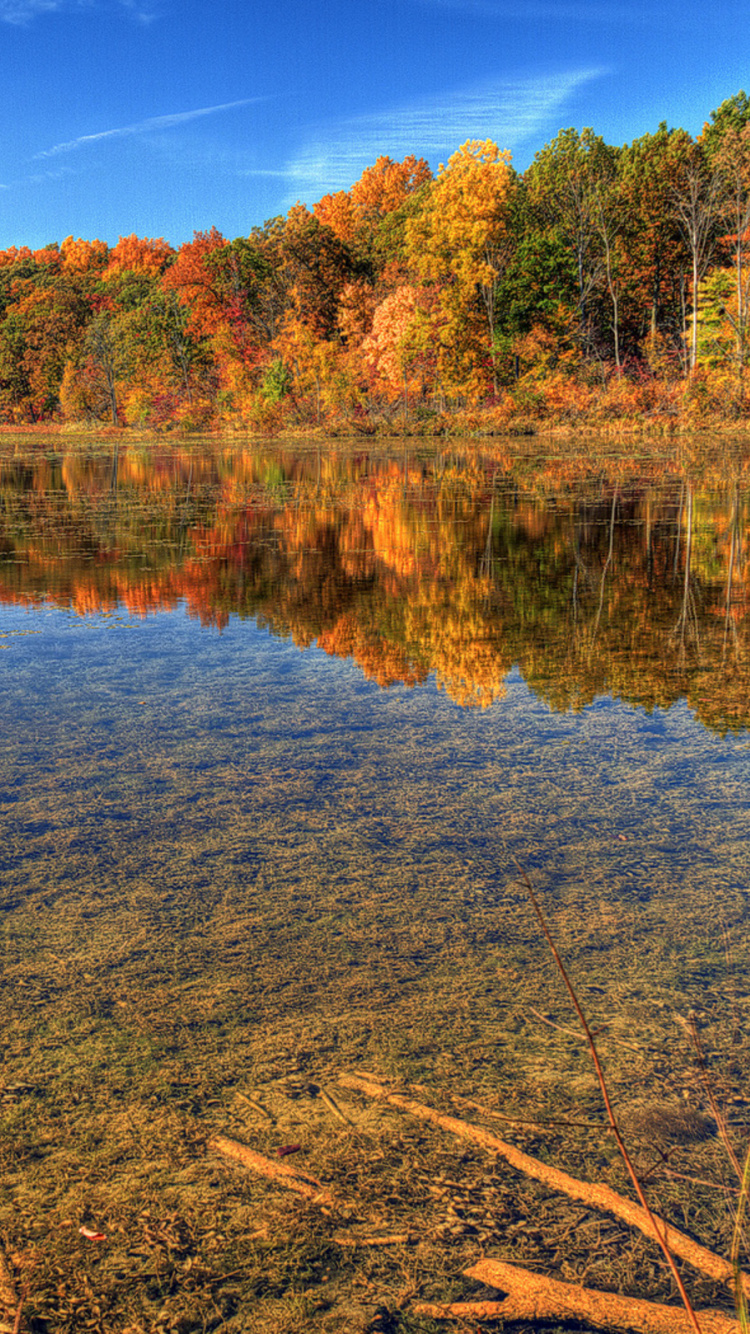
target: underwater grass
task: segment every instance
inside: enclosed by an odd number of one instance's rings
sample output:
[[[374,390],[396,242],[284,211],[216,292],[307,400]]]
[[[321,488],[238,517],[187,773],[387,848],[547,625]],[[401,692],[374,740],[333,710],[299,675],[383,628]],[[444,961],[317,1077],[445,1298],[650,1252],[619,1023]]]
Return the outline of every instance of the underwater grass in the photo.
[[[467,1116],[580,1177],[628,1188],[610,1139],[589,1057],[532,921],[511,857],[528,866],[600,1048],[629,1147],[655,1209],[723,1255],[740,1254],[732,1204],[738,1189],[715,1129],[702,1071],[682,1021],[694,1015],[713,1095],[739,1153],[750,1125],[748,1074],[747,738],[705,734],[684,704],[650,713],[601,698],[579,714],[554,712],[511,673],[502,706],[480,714],[460,709],[436,689],[379,691],[354,668],[232,622],[219,637],[177,617],[78,621],[50,611],[17,623],[3,641],[5,721],[0,763],[0,1053],[0,1240],[30,1334],[87,1329],[112,1334],[303,1330],[435,1334],[436,1322],[413,1314],[416,1301],[459,1299],[466,1270],[485,1252],[594,1287],[670,1300],[670,1283],[647,1241],[511,1172],[481,1153],[337,1090],[341,1072],[364,1069],[452,1115]],[[293,1161],[368,1216],[341,1217],[240,1172],[208,1147],[223,1134],[266,1154],[299,1143]],[[690,1284],[696,1305],[727,1304],[727,1293],[700,1277]],[[350,1243],[365,1228],[409,1238],[392,1245]],[[103,1244],[82,1237],[81,1226],[107,1234]]]

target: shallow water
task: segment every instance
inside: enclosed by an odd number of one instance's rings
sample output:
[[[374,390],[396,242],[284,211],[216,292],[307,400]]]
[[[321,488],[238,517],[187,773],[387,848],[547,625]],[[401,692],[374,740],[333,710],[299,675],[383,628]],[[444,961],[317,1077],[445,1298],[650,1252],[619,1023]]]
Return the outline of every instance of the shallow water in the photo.
[[[657,1208],[725,1255],[731,1245],[731,1167],[710,1126],[716,1098],[741,1155],[748,1122],[750,649],[748,534],[750,483],[746,445],[636,456],[598,442],[598,456],[509,444],[256,446],[57,440],[0,439],[0,1236],[31,1329],[114,1334],[217,1329],[285,1333],[371,1330],[378,1305],[394,1312],[392,1328],[423,1329],[408,1307],[418,1293],[442,1298],[484,1252],[639,1296],[670,1297],[646,1242],[512,1175],[479,1148],[469,1151],[353,1094],[337,1077],[362,1067],[433,1104],[477,1120],[579,1176],[627,1190],[571,1004],[532,911],[525,879],[532,884],[595,1034],[611,1092]],[[292,1140],[306,1171],[410,1241],[353,1252],[338,1236],[340,1221],[217,1159],[215,1134],[235,1136],[270,1157]],[[707,1283],[694,1289],[706,1306],[726,1299]]]
[[[144,1043],[131,1001],[157,1030],[168,1027],[176,1059],[195,1059],[190,1025],[209,1029],[230,1081],[263,1071],[263,1051],[328,1050],[331,1059],[364,1058],[395,1074],[442,1072],[467,1080],[511,1038],[520,1072],[537,1081],[568,1079],[570,1051],[550,1054],[544,1020],[568,1022],[559,982],[539,939],[518,870],[529,874],[581,987],[620,1035],[644,1021],[646,1001],[719,1016],[750,994],[743,959],[750,822],[748,483],[740,460],[695,474],[680,460],[532,458],[474,446],[358,451],[335,445],[287,450],[164,444],[118,447],[102,443],[6,448],[0,469],[2,923],[7,1003],[19,1035],[30,1033],[11,979],[37,988],[38,1031],[61,1069],[84,1050],[87,1063]]]

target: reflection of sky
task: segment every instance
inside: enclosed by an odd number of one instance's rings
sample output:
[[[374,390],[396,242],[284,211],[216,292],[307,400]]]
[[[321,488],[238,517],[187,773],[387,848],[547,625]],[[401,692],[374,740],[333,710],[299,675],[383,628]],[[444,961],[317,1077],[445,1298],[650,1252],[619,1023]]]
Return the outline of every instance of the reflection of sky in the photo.
[[[262,1020],[269,1035],[264,1051],[278,1050],[277,1033],[318,1025],[315,1053],[341,1023],[360,1032],[357,1059],[372,1062],[383,1045],[435,1053],[463,1049],[463,1030],[452,1017],[466,1006],[481,1042],[497,1044],[511,1082],[533,1061],[545,1013],[569,1025],[569,1011],[519,881],[518,863],[530,877],[586,1002],[609,1023],[618,1016],[627,1045],[634,1016],[659,1014],[667,1050],[685,1044],[672,1019],[694,1008],[722,1009],[728,981],[721,929],[729,929],[738,961],[730,983],[745,997],[747,850],[750,833],[750,753],[745,740],[723,740],[702,729],[684,703],[654,717],[602,697],[580,713],[555,714],[512,672],[504,699],[487,710],[461,709],[436,687],[379,689],[352,664],[272,637],[249,622],[232,619],[221,634],[176,611],[129,624],[51,612],[27,617],[12,611],[3,628],[40,631],[9,636],[0,660],[0,926],[9,956],[31,951],[34,969],[69,958],[74,988],[79,989],[80,960],[104,983],[147,998],[158,1023],[177,1006],[188,1019],[169,1039],[171,1055],[230,1041],[247,1078],[242,1038]],[[577,1066],[578,1043],[544,1054],[541,1078],[568,1079]],[[544,1013],[508,1042],[504,1029],[522,994]],[[110,1040],[137,1054],[144,1040],[117,1010]],[[222,1034],[221,1004],[229,1005],[233,1024]]]
[[[661,119],[697,134],[715,106],[738,91],[747,75],[747,43],[736,5],[719,0],[708,11],[693,0],[640,4],[578,0],[330,0],[324,5],[297,0],[221,0],[0,0],[0,95],[5,133],[0,178],[0,246],[26,243],[36,247],[71,234],[115,243],[120,234],[161,235],[177,245],[194,231],[216,225],[228,236],[243,235],[300,199],[310,204],[330,189],[349,186],[379,154],[427,156],[434,169],[468,138],[490,138],[512,151],[520,168],[564,126],[590,126],[616,145],[656,129]]]
[[[40,777],[57,773],[62,787],[96,810],[99,782],[123,788],[134,823],[159,824],[166,800],[189,828],[191,791],[224,787],[228,765],[237,779],[233,800],[245,801],[251,822],[253,795],[265,791],[264,774],[284,775],[283,787],[313,784],[312,803],[338,813],[343,848],[364,836],[369,821],[419,808],[426,840],[441,839],[441,822],[449,817],[460,843],[449,855],[470,860],[487,884],[512,853],[551,886],[584,875],[614,894],[639,900],[678,889],[684,876],[735,891],[742,888],[750,826],[750,744],[746,734],[724,740],[703,729],[685,703],[649,714],[602,696],[579,713],[556,714],[530,692],[516,669],[507,676],[505,697],[489,710],[462,710],[435,687],[378,689],[352,664],[271,636],[250,622],[232,620],[220,634],[177,612],[134,621],[127,616],[79,618],[57,611],[2,610],[0,668],[3,789],[32,793]],[[279,819],[289,819],[288,796],[279,798]],[[384,875],[392,851],[382,846]],[[17,801],[7,813],[18,817]]]

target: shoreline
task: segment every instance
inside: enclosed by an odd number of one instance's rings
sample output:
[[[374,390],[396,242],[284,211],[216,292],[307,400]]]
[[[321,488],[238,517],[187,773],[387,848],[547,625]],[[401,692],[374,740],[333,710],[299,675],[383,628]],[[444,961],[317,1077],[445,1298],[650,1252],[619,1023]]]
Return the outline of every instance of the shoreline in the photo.
[[[573,423],[558,421],[499,423],[469,414],[447,422],[436,429],[415,423],[377,423],[367,430],[348,423],[302,426],[260,426],[250,423],[221,423],[199,427],[182,428],[175,426],[164,428],[127,424],[63,422],[0,423],[0,438],[27,437],[31,439],[57,437],[68,440],[75,439],[107,438],[115,440],[208,438],[217,440],[256,439],[261,442],[315,440],[361,443],[371,440],[451,440],[456,439],[529,441],[607,439],[624,436],[633,441],[675,442],[711,436],[750,440],[750,419],[729,422],[724,419],[670,424],[632,421],[629,417],[601,422],[590,420]]]

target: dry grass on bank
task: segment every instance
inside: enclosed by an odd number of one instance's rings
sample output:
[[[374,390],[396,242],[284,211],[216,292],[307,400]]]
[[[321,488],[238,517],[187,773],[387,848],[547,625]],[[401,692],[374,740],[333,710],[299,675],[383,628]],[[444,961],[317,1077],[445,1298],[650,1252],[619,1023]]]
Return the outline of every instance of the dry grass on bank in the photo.
[[[494,400],[476,404],[458,399],[448,406],[431,400],[418,401],[372,397],[353,408],[343,402],[321,413],[304,399],[293,397],[272,403],[257,395],[251,413],[207,408],[199,418],[182,417],[115,426],[109,421],[62,417],[32,423],[23,421],[0,424],[0,434],[99,437],[248,435],[256,439],[313,437],[361,440],[370,437],[416,438],[574,435],[593,433],[603,437],[662,439],[707,432],[736,434],[750,428],[750,394],[731,369],[701,366],[687,379],[672,375],[665,379],[641,370],[637,374],[617,373],[608,367],[583,366],[573,373],[532,366],[519,380],[500,390]]]

